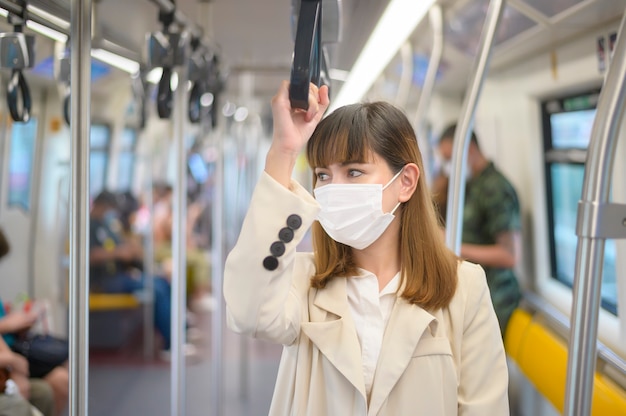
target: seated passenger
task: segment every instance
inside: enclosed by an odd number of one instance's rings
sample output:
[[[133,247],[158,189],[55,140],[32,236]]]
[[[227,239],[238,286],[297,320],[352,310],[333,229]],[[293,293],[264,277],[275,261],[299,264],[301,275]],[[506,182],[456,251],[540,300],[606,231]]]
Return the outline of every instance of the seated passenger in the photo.
[[[68,371],[64,366],[57,366],[45,374],[38,374],[43,378],[27,378],[33,373],[27,360],[22,356],[13,352],[2,336],[0,339],[0,415],[15,416],[37,414],[24,399],[28,400],[35,408],[45,416],[51,416],[58,415],[67,406],[68,394]],[[18,313],[11,316],[4,316],[4,306],[0,300],[0,334],[6,335],[10,342],[14,341],[10,333],[22,331],[29,328],[35,322],[36,314],[26,314]],[[9,253],[10,247],[8,240],[0,227],[0,259]],[[8,379],[13,380],[18,391],[12,393],[6,390],[6,383]]]
[[[117,201],[116,196],[111,192],[103,191],[93,201],[90,217],[90,286],[92,292],[109,293],[135,293],[140,291],[144,288],[143,276],[140,271],[129,268],[130,263],[142,261],[143,251],[139,241],[124,241],[121,236],[118,222]],[[163,350],[170,350],[171,294],[171,289],[168,281],[160,277],[154,277],[154,315],[155,325],[163,340]]]

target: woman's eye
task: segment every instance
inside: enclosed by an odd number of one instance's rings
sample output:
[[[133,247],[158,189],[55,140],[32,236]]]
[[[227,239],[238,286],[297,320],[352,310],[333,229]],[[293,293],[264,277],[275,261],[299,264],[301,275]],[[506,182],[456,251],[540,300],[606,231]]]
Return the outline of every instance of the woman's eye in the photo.
[[[328,179],[329,177],[330,176],[326,173],[322,172],[317,172],[316,174],[318,182],[319,181],[324,181]]]
[[[354,169],[350,169],[348,173],[349,176],[352,177],[358,177],[362,175],[362,172],[358,170]]]

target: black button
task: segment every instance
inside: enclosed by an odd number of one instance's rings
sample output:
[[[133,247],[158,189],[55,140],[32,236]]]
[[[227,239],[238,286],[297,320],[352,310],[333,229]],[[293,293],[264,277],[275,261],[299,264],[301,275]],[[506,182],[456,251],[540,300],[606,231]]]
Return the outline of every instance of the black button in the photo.
[[[288,243],[293,240],[294,234],[293,230],[289,228],[285,227],[279,231],[279,232],[278,236],[281,241],[285,243]]]
[[[275,241],[270,247],[270,252],[271,252],[273,256],[278,257],[282,256],[284,254],[285,250],[285,245],[284,243],[280,241]]]
[[[275,270],[278,266],[278,260],[276,257],[272,256],[267,256],[263,261],[263,265],[265,269],[271,271]]]
[[[286,222],[288,227],[293,230],[295,230],[299,229],[302,224],[302,220],[300,216],[296,214],[293,214],[288,217]]]

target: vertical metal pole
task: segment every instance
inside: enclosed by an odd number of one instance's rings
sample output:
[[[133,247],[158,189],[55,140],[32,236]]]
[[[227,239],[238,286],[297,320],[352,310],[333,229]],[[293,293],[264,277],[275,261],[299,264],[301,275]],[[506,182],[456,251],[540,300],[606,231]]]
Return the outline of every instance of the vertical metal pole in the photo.
[[[225,235],[223,231],[224,217],[224,151],[223,138],[219,137],[215,140],[218,151],[218,157],[216,161],[213,195],[212,218],[212,285],[213,295],[216,300],[216,307],[212,314],[211,343],[211,389],[212,393],[211,416],[221,416],[223,407],[223,366],[222,362],[223,356],[223,348],[224,320],[223,311],[224,305],[222,292],[223,288],[223,272]]]
[[[402,65],[401,73],[397,91],[394,101],[394,105],[401,108],[405,107],[412,84],[414,71],[413,58],[413,49],[410,40],[408,40],[400,47],[400,54]]]
[[[89,312],[88,308],[89,290],[89,167],[91,76],[91,20],[92,4],[91,0],[72,0],[71,5],[71,156],[70,241],[69,354],[70,389],[69,396],[70,416],[86,416],[88,412],[88,357]]]
[[[185,343],[186,304],[186,252],[187,176],[185,140],[185,123],[187,115],[187,65],[178,65],[175,72],[178,77],[178,83],[174,97],[173,117],[176,169],[176,180],[173,192],[173,236],[172,241],[174,278],[172,280],[172,306],[171,337],[171,416],[182,416],[186,415],[185,402],[185,359],[183,347]]]
[[[448,205],[446,224],[446,242],[449,248],[459,255],[460,253],[462,226],[462,215],[465,197],[465,174],[467,167],[466,161],[467,157],[470,137],[473,126],[476,107],[489,61],[492,46],[506,2],[505,0],[491,0],[486,16],[479,44],[479,49],[471,79],[463,104],[453,143],[452,164],[452,172],[447,195]]]
[[[154,355],[154,343],[155,339],[154,334],[154,278],[155,274],[154,259],[154,238],[153,234],[154,226],[154,205],[152,173],[152,157],[150,155],[143,159],[148,168],[144,170],[146,174],[147,178],[145,182],[146,186],[145,195],[145,203],[149,212],[149,220],[147,228],[144,235],[144,300],[143,321],[144,343],[144,357],[147,359],[152,359]]]
[[[426,117],[436,80],[436,76],[441,60],[443,49],[443,14],[440,4],[434,4],[429,11],[429,19],[433,37],[433,44],[430,58],[422,89],[420,95],[414,121],[418,144],[421,150],[422,155],[431,153],[429,152],[430,143],[427,136],[426,125]],[[429,161],[429,157],[423,157],[424,168],[428,173],[430,172]]]
[[[593,387],[593,379],[595,368],[598,318],[601,298],[601,281],[606,230],[599,226],[602,220],[601,206],[608,203],[619,128],[624,117],[624,101],[626,97],[626,40],[623,33],[626,22],[626,13],[622,20],[612,59],[599,100],[595,119],[593,125],[586,164],[582,197],[579,203],[577,227],[578,242],[575,268],[573,302],[571,321],[572,330],[569,342],[568,367],[564,415],[590,415]],[[623,217],[619,215],[619,223],[609,224],[610,232],[624,226]]]

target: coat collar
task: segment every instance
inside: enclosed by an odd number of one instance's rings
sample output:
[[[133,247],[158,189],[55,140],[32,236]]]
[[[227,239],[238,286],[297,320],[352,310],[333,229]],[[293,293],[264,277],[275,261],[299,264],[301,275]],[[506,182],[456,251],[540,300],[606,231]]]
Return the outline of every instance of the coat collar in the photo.
[[[392,389],[406,369],[419,341],[428,327],[434,335],[437,327],[437,321],[435,317],[417,305],[411,304],[404,299],[398,296],[390,317],[383,339],[383,343],[378,361],[373,383],[369,405],[368,414],[376,415],[384,403]]]
[[[323,290],[310,290],[309,301],[309,321],[302,324],[301,329],[318,348],[327,359],[349,380],[365,399],[366,395],[363,375],[361,350],[353,320],[349,308],[347,300],[346,278],[333,278]]]
[[[334,366],[349,380],[365,399],[366,397],[363,374],[361,349],[347,299],[346,278],[333,278],[323,290],[310,290],[309,307],[309,321],[302,324],[302,330]],[[436,327],[436,318],[425,310],[398,297],[384,335],[382,348],[378,362],[370,399],[370,413],[375,414],[383,404],[392,389],[408,365],[419,340],[426,329],[432,322]]]

